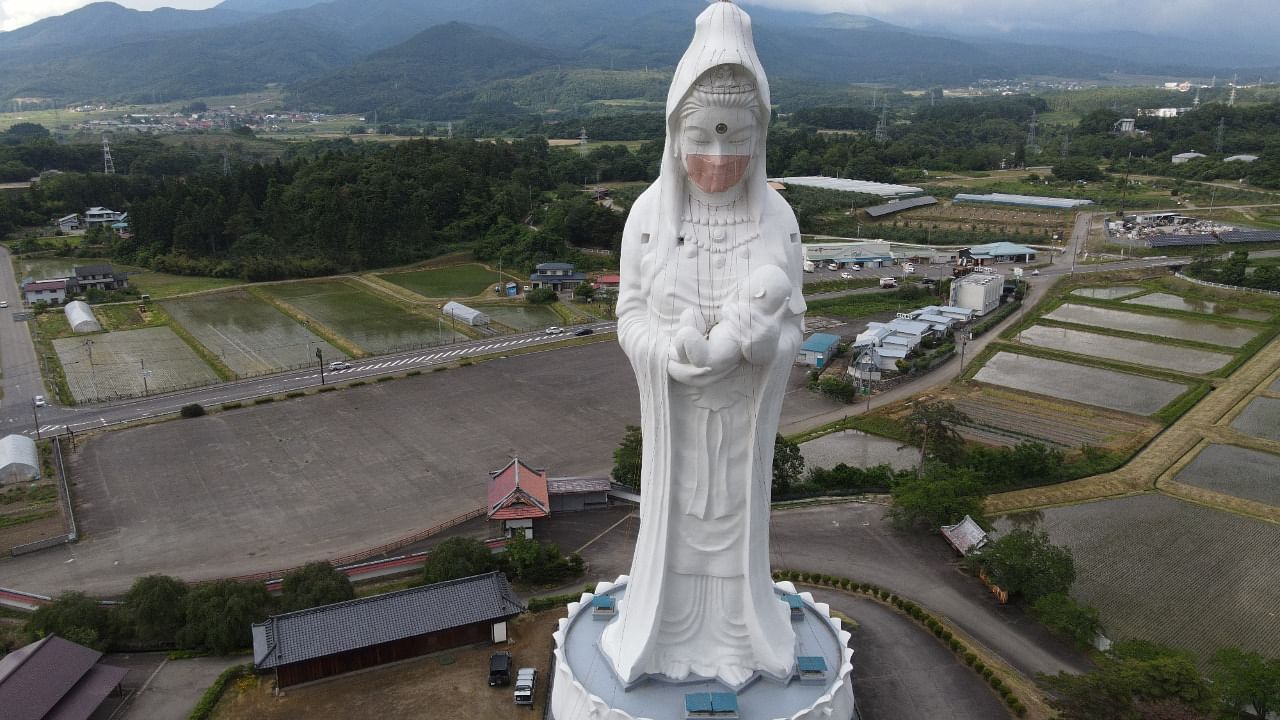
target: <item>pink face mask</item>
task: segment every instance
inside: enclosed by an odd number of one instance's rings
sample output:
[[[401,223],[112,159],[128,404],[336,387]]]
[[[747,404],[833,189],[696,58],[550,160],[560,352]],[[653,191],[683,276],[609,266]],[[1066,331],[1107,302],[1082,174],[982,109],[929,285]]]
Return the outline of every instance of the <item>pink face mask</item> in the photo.
[[[689,154],[686,158],[686,167],[689,177],[698,188],[707,193],[718,193],[726,191],[737,185],[745,173],[751,158],[749,155],[723,155]]]

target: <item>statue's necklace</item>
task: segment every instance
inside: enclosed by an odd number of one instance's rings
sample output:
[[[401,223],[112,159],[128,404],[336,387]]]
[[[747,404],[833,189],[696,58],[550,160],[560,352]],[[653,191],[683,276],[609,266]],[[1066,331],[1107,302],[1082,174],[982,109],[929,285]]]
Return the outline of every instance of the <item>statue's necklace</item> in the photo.
[[[759,236],[758,232],[749,231],[751,220],[740,208],[737,200],[721,205],[710,205],[690,197],[683,220],[691,232],[684,239],[686,257],[694,258],[700,249],[712,254],[718,267],[723,267],[725,260],[723,256],[736,250],[744,259],[750,255],[747,245]]]

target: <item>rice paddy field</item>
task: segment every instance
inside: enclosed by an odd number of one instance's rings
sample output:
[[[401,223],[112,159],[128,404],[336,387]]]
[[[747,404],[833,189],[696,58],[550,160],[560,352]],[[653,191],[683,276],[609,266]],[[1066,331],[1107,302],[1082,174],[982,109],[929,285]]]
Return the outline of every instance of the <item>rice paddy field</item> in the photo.
[[[920,451],[913,447],[903,447],[900,442],[854,430],[840,430],[800,444],[800,451],[808,467],[831,468],[841,463],[853,467],[866,468],[887,464],[898,470],[913,468],[920,463]]]
[[[294,368],[316,362],[316,348],[321,349],[324,359],[341,359],[347,356],[274,307],[242,289],[228,292],[205,294],[166,302],[162,305],[169,315],[236,374],[242,377]]]
[[[1206,314],[1218,315],[1257,321],[1267,321],[1272,314],[1264,311],[1230,307],[1213,301],[1186,298],[1168,293],[1152,293],[1122,301],[1128,304]]]
[[[1195,374],[1211,373],[1221,368],[1233,359],[1232,354],[1192,348],[1178,348],[1174,353],[1168,344],[1111,336],[1052,326],[1036,325],[1022,331],[1017,337],[1021,343],[1095,357]]]
[[[958,430],[968,439],[992,445],[1014,446],[1020,442],[1034,441],[1068,450],[1076,450],[1083,446],[1112,449],[1122,449],[1139,445],[1155,434],[1158,424],[1148,419],[1099,407],[1039,401],[1033,396],[989,386],[971,386],[947,399],[970,418],[970,422]]]
[[[313,282],[301,282],[264,286],[263,290],[317,321],[334,333],[371,353],[385,353],[397,350],[442,344],[467,338],[452,330],[447,322],[432,321],[389,301],[341,281],[329,280]]]
[[[1098,609],[1109,637],[1143,639],[1188,649],[1203,663],[1219,648],[1234,646],[1272,656],[1280,643],[1280,551],[1280,526],[1197,505],[1159,494],[1146,494],[1042,510],[1040,522],[1054,543],[1071,548],[1079,575],[1072,595]],[[1006,531],[1012,524],[1006,517],[996,525]]]
[[[489,315],[492,320],[519,331],[530,331],[561,323],[560,317],[549,307],[524,303],[508,303],[500,305],[477,305],[476,308]]]
[[[1135,333],[1208,343],[1225,347],[1240,348],[1258,335],[1258,330],[1242,326],[1214,323],[1157,315],[1131,313],[1113,309],[1079,304],[1067,303],[1045,315],[1045,319]]]
[[[380,278],[428,298],[466,298],[482,295],[499,282],[498,274],[478,264],[468,264],[413,272],[378,275]]]
[[[1137,286],[1111,286],[1107,287],[1080,288],[1072,291],[1071,294],[1095,299],[1112,300],[1129,296],[1141,292],[1144,288]]]
[[[1153,414],[1171,402],[1188,389],[1186,385],[1148,377],[1007,352],[999,352],[990,359],[974,378],[980,382],[1141,415]]]
[[[1268,440],[1280,441],[1280,399],[1264,397],[1256,397],[1231,424],[1233,428],[1242,433],[1255,437]],[[1280,477],[1280,467],[1273,471]]]
[[[1252,449],[1220,444],[1209,444],[1174,478],[1179,482],[1249,500],[1280,506],[1280,456]]]
[[[224,288],[244,284],[240,281],[232,279],[176,275],[155,272],[135,267],[114,264],[115,270],[127,272],[130,286],[142,293],[150,294],[156,300],[192,293]],[[13,261],[15,269],[15,275],[19,282],[26,278],[43,279],[69,277],[74,271],[74,267],[95,264],[113,264],[105,258],[53,257],[15,257]]]
[[[120,398],[141,396],[145,392],[154,393],[175,390],[219,382],[218,375],[193,350],[168,327],[152,327],[143,329],[97,334],[89,338],[63,338],[52,341],[74,399],[78,404]],[[149,373],[144,381],[143,368]]]

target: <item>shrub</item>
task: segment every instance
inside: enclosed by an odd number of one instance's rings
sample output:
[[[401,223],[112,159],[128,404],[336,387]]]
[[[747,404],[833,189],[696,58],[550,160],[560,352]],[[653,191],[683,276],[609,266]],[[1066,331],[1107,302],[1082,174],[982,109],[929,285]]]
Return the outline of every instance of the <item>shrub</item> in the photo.
[[[395,379],[394,376],[383,376],[378,378],[373,382],[377,383],[381,383],[390,381]]]
[[[366,385],[368,382],[361,380],[350,382],[347,387],[352,388]]]
[[[338,388],[336,386],[327,385],[319,387],[317,391],[319,393],[335,392]]]
[[[274,396],[269,396],[265,397],[261,397],[254,400],[254,405],[261,405],[271,403],[275,400]]]
[[[188,720],[204,720],[210,717],[215,707],[228,686],[232,681],[249,674],[251,666],[247,664],[240,664],[226,669],[217,677],[212,685],[204,692],[196,706],[188,716]]]
[[[198,403],[192,403],[181,407],[180,412],[180,416],[184,418],[193,418],[202,416],[206,414],[204,406]]]
[[[238,401],[224,403],[220,406],[224,410],[230,410],[237,409],[243,407],[242,403]]]
[[[405,373],[405,377],[409,377],[418,376],[422,374],[422,370],[412,370]]]
[[[438,366],[433,368],[432,367],[432,372],[443,372],[447,370],[449,368],[446,366]]]
[[[467,367],[473,365],[473,361],[469,359],[463,359],[457,363],[459,367]]]
[[[287,398],[298,398],[303,397],[307,394],[303,391],[291,391],[285,394]]]

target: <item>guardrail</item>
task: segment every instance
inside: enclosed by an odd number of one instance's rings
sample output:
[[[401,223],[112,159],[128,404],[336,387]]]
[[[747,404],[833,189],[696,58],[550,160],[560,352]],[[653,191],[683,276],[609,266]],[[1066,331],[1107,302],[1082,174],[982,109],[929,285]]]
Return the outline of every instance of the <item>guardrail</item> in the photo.
[[[1276,296],[1280,296],[1280,291],[1276,291],[1215,283],[1191,277],[1179,272],[1175,276],[1183,280],[1199,285],[1213,288]]]

